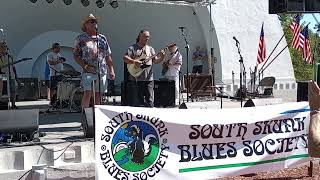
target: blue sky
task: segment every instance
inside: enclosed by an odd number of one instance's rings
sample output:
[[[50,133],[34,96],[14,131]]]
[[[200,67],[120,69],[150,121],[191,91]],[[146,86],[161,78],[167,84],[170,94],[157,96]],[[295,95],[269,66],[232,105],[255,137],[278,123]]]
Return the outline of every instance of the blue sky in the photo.
[[[313,16],[311,15],[313,14],[304,14],[303,19],[302,18],[301,23],[306,22],[305,25],[310,22],[309,27],[309,29],[313,31],[314,32],[318,31],[316,30],[318,29],[314,28],[317,23],[317,22]],[[320,14],[316,13],[314,13],[315,16],[320,23]]]

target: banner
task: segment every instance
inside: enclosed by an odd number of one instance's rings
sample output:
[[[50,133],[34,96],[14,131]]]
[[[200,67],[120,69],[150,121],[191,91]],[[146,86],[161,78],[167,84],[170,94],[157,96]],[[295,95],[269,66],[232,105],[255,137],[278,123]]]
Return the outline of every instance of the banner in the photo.
[[[308,161],[307,146],[307,135],[309,124],[309,107],[307,101],[298,103],[289,103],[277,105],[243,108],[221,109],[214,110],[206,109],[175,109],[141,108],[118,106],[97,106],[95,111],[96,125],[95,151],[96,157],[96,179],[139,180],[164,180],[179,179],[183,180],[190,179],[207,179],[259,172],[277,170],[293,166]]]

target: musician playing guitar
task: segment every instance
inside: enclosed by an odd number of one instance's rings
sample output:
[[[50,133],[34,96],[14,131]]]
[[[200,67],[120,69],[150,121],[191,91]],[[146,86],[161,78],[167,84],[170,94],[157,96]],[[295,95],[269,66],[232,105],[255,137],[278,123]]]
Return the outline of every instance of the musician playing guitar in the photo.
[[[129,65],[133,64],[137,67],[141,67],[141,71],[138,76],[135,77],[134,75],[128,73],[127,91],[128,93],[128,105],[132,106],[136,106],[153,107],[154,105],[154,93],[153,86],[154,88],[153,77],[153,72],[152,68],[154,63],[159,64],[163,60],[164,56],[164,51],[159,52],[161,53],[156,54],[154,49],[147,44],[150,38],[150,32],[146,30],[141,30],[139,33],[135,44],[131,45],[126,52],[123,57],[124,62]],[[140,56],[145,56],[144,60],[139,59]],[[150,58],[150,60],[147,59]]]
[[[182,64],[182,56],[178,50],[178,48],[175,43],[173,43],[168,47],[169,49],[170,54],[168,60],[163,62],[163,68],[162,72],[166,79],[175,81],[175,104],[178,105],[179,103],[179,74]]]

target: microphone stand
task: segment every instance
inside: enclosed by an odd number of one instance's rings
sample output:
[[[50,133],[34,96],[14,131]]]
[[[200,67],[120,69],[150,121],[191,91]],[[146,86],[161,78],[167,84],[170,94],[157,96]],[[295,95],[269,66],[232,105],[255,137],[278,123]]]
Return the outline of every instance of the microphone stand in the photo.
[[[180,80],[181,79],[180,75],[181,77],[182,72],[178,69],[176,67],[172,67],[177,70],[179,74],[178,76],[179,88],[179,95],[178,93],[179,99],[179,105],[181,105],[181,97],[183,102],[184,104],[183,94],[181,93],[182,85],[180,84],[182,84]]]
[[[97,71],[98,75],[98,88],[99,88],[98,92],[99,94],[101,89],[100,86],[100,70],[99,53],[99,48],[98,43],[99,45],[98,34],[98,29],[96,25],[96,41],[97,53],[98,69]],[[93,120],[93,126],[95,129],[95,103],[96,105],[95,96],[95,83],[96,82],[92,81],[92,87],[93,101],[92,112],[93,112],[92,116]],[[99,102],[101,105],[101,96],[100,94]],[[94,132],[94,138],[96,135],[94,130]],[[95,146],[95,139],[94,141],[94,148]]]
[[[243,95],[242,93],[243,89],[242,85],[243,87],[243,81],[242,83],[243,77],[243,71],[244,67],[243,62],[243,58],[241,54],[240,45],[241,44],[237,41],[236,40],[236,44],[238,51],[238,53],[240,57],[239,61],[240,65],[240,98],[241,106],[242,108],[243,100]]]
[[[8,89],[7,87],[8,92],[7,93],[9,97],[9,101],[8,110],[12,109],[13,106],[15,106],[15,104],[13,104],[14,99],[13,98],[15,97],[12,97],[11,92],[11,87],[12,89],[11,85],[14,83],[11,83],[12,79],[11,74],[11,68],[13,61],[12,57],[10,53],[10,50],[7,46],[7,52],[6,52],[8,64],[8,74],[7,85]],[[12,62],[10,64],[10,58]],[[11,107],[10,105],[11,102]]]
[[[185,45],[186,50],[187,62],[187,86],[186,84],[187,90],[187,102],[189,102],[189,82],[190,84],[189,79],[189,53],[190,47],[188,42],[186,38],[186,36],[184,32],[185,27],[179,27],[180,30],[181,28],[181,32],[185,42],[186,46]]]
[[[100,98],[99,97],[99,102],[100,106],[102,103],[101,98],[102,100],[103,92],[99,92],[101,91],[101,81],[100,83],[101,79],[100,68],[99,53],[99,38],[98,34],[99,36],[97,25],[96,28],[96,42],[97,52],[98,68],[98,88],[99,88],[98,92],[100,96],[99,96]],[[94,91],[93,93],[95,93]]]

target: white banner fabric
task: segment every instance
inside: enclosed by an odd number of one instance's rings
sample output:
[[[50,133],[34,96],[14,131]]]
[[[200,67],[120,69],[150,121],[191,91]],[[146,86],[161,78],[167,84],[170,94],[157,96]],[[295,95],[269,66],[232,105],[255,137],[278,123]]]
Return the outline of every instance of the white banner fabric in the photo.
[[[309,124],[309,107],[307,102],[299,102],[276,105],[244,108],[220,109],[215,110],[205,109],[175,109],[141,108],[118,106],[96,106],[95,112],[96,124],[95,152],[96,162],[96,179],[103,180],[110,179],[129,180],[164,180],[179,179],[183,180],[194,179],[200,180],[266,171],[278,170],[300,164],[309,160],[307,152],[307,136]]]

